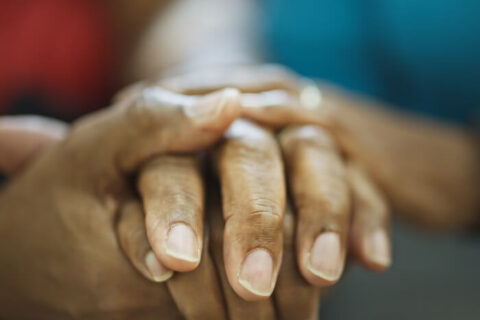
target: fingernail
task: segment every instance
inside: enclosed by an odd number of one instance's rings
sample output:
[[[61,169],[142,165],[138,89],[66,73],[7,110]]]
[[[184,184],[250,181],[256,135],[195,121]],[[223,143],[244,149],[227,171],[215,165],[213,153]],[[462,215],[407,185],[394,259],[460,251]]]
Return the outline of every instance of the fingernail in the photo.
[[[165,267],[159,263],[153,251],[150,251],[146,254],[145,259],[145,264],[152,277],[155,282],[162,282],[168,280],[173,274],[173,272]]]
[[[179,223],[172,226],[168,234],[167,244],[167,248],[166,253],[178,259],[193,262],[197,262],[200,258],[200,252],[195,234],[192,229],[188,226],[182,223]]]
[[[200,98],[194,103],[191,104],[186,107],[185,110],[186,115],[192,119],[195,123],[200,124],[205,124],[217,119],[224,109],[229,106],[233,99],[239,97],[239,90],[231,88],[227,88],[219,92],[210,94]]]
[[[365,237],[365,242],[364,246],[365,254],[374,262],[378,264],[386,267],[390,266],[391,262],[391,250],[388,236],[384,230],[377,230]]]
[[[270,296],[273,290],[273,260],[269,252],[264,249],[255,249],[248,254],[243,263],[239,278],[239,282],[244,288],[253,293],[260,296]]]
[[[339,235],[333,232],[324,232],[316,238],[312,247],[308,265],[307,266],[311,272],[317,276],[329,281],[334,281],[338,280],[343,270],[343,258],[341,250],[341,243]]]

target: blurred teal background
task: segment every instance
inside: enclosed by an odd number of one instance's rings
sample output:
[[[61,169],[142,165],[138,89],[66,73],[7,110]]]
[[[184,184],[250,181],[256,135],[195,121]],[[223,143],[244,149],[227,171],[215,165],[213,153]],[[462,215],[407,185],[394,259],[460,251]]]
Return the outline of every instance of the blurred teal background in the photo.
[[[480,0],[471,0],[264,0],[263,7],[264,34],[270,59],[287,66],[304,75],[328,80],[354,91],[378,98],[393,104],[397,108],[446,121],[467,125],[475,123],[480,105]],[[355,265],[350,268],[338,286],[334,287],[324,300],[321,312],[321,320],[384,320],[431,320],[480,320],[480,237],[476,234],[462,234],[446,235],[427,233],[397,221],[394,230],[394,263],[392,269],[382,275],[372,274]]]
[[[329,80],[355,91],[374,96],[411,111],[462,123],[468,123],[480,105],[480,0],[324,0],[265,0],[263,10],[264,31],[271,59],[288,66],[305,75]]]

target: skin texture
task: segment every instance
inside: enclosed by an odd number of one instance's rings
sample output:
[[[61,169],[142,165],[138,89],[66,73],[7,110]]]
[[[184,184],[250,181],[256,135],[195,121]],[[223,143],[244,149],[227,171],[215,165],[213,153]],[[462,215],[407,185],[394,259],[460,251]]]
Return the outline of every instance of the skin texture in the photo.
[[[300,275],[294,261],[294,248],[295,220],[291,210],[287,209],[282,232],[285,236],[284,249],[284,256],[279,273],[279,282],[273,294],[270,298],[255,302],[248,302],[239,297],[233,290],[229,283],[226,272],[223,252],[225,223],[220,202],[220,191],[216,185],[209,184],[206,211],[206,219],[204,243],[205,248],[202,252],[202,258],[198,266],[194,271],[186,273],[177,273],[166,282],[172,296],[182,315],[187,319],[291,319],[291,316],[296,315],[303,319],[316,319],[318,315],[320,289],[311,286]],[[129,219],[127,231],[137,233],[146,232],[142,218],[144,214],[140,209],[135,213],[140,219]],[[149,245],[145,237],[130,237],[128,246],[141,248]],[[158,184],[154,183],[149,190],[156,194],[155,188],[159,188]],[[208,177],[207,181],[214,181],[215,177]],[[158,157],[156,161],[163,161],[162,157]],[[145,170],[144,175],[153,174]],[[168,161],[172,161],[172,157],[168,156]],[[137,208],[141,209],[139,202]],[[183,160],[179,158],[179,163]]]
[[[238,270],[246,254],[252,251],[258,252],[258,244],[272,252],[276,259],[272,266],[272,284],[268,296],[273,288],[280,264],[282,252],[281,231],[280,224],[285,198],[280,152],[271,133],[263,128],[244,121],[238,121],[229,130],[215,153],[216,170],[221,182],[224,201],[224,216],[228,217],[226,227],[239,232],[226,232],[227,237],[224,243],[226,256],[223,258],[227,266],[226,273],[231,284],[242,297],[252,300],[264,298],[264,294],[259,294],[242,284],[241,274]],[[173,160],[163,156],[163,160],[156,159],[148,163],[141,169],[142,173],[139,179],[139,190],[143,200],[147,217],[147,234],[155,254],[150,254],[150,248],[145,243],[145,232],[131,230],[128,225],[142,220],[135,217],[134,212],[140,211],[141,206],[132,204],[131,194],[123,194],[116,231],[121,246],[135,267],[148,278],[155,281],[163,281],[172,275],[165,267],[169,261],[162,258],[162,240],[175,224],[194,225],[197,229],[197,237],[202,234],[201,228],[202,202],[203,197],[195,161],[188,157]],[[272,67],[267,75],[265,87],[276,85],[280,72]],[[143,85],[135,85],[119,96],[118,101],[129,101]],[[314,274],[313,280],[310,272],[310,281],[317,284],[323,279],[322,285],[329,285],[337,280]],[[297,240],[306,248],[313,242],[313,238],[317,236],[313,231]],[[260,219],[250,231],[244,228],[252,223],[244,223],[241,217]],[[308,261],[303,258],[306,254],[304,248],[299,260],[300,269],[308,270]],[[128,173],[139,167],[130,160],[121,166]],[[151,147],[136,144],[140,154],[149,154]],[[162,271],[152,275],[152,256],[158,258],[155,270]],[[157,90],[148,93],[147,97],[166,96]],[[345,223],[340,231],[344,240],[349,226]],[[301,142],[306,139],[306,145],[309,138],[292,134],[293,138]],[[239,245],[240,250],[228,250],[231,243]],[[173,185],[178,189],[169,195],[168,190]],[[148,223],[148,216],[154,217],[155,223]],[[318,220],[317,228],[325,222],[323,218]],[[341,259],[338,276],[343,268],[343,258]],[[237,221],[230,219],[231,215],[240,217]],[[346,254],[344,249],[340,249],[342,257]],[[173,261],[173,263],[182,263],[191,261]],[[182,181],[176,185],[171,180]],[[238,172],[242,174],[234,175],[229,172]],[[311,217],[317,213],[310,210]],[[250,232],[257,235],[247,236]],[[272,85],[267,82],[272,78]],[[309,172],[308,166],[302,165]],[[330,200],[322,199],[328,204]],[[272,230],[266,234],[264,230]],[[150,263],[146,263],[148,255]],[[238,189],[237,185],[245,186]],[[231,240],[227,238],[232,233]],[[369,258],[371,254],[363,255]],[[259,189],[258,185],[265,186]],[[142,243],[136,246],[135,242]],[[349,216],[345,211],[344,216]],[[189,267],[194,268],[195,264]]]
[[[264,65],[251,67],[221,68],[211,72],[188,74],[160,81],[164,86],[195,93],[200,88],[217,89],[223,84],[239,88],[245,92],[254,92],[258,94],[242,96],[243,116],[271,127],[280,128],[293,124],[313,124],[327,128],[335,139],[342,153],[360,166],[384,192],[397,212],[409,220],[427,227],[448,230],[469,227],[477,220],[479,179],[478,158],[478,147],[466,130],[445,124],[393,111],[391,107],[361,96],[356,96],[335,87],[320,83],[319,100],[312,105],[304,101],[304,88],[313,86],[317,92],[317,83],[306,81],[280,66]]]
[[[478,149],[473,139],[466,130],[389,110],[377,102],[349,94],[337,88],[321,85],[322,102],[315,108],[306,108],[300,101],[290,94],[267,93],[276,99],[259,99],[244,110],[244,116],[263,123],[268,116],[268,124],[281,127],[295,122],[302,124],[325,124],[324,114],[329,119],[327,126],[346,156],[359,164],[381,189],[391,202],[394,210],[408,220],[426,227],[445,230],[452,230],[470,227],[478,221],[479,159]]]
[[[292,127],[282,132],[280,140],[285,154],[286,164],[291,173],[290,184],[292,196],[294,200],[299,219],[297,244],[298,262],[303,275],[311,282],[321,285],[327,285],[337,281],[342,271],[345,259],[350,219],[350,197],[348,184],[346,181],[345,166],[330,136],[320,128],[313,126],[305,126],[301,127]],[[324,257],[322,251],[327,249],[323,243],[327,241],[338,241],[341,246],[331,249],[327,252],[329,257]],[[326,263],[327,268],[321,268],[320,262]]]
[[[2,238],[0,271],[2,287],[0,291],[1,316],[10,319],[69,319],[73,318],[94,319],[155,319],[161,313],[175,320],[181,316],[176,310],[165,286],[147,281],[137,273],[125,259],[116,239],[115,222],[119,211],[132,194],[128,184],[129,175],[154,153],[181,152],[205,147],[219,138],[238,113],[239,108],[238,91],[227,90],[199,99],[190,99],[153,88],[141,88],[137,93],[111,107],[82,119],[75,123],[65,139],[49,148],[10,181],[0,194],[0,234]]]
[[[228,279],[234,290],[242,297],[249,300],[255,300],[270,296],[273,291],[281,261],[282,247],[282,229],[286,195],[281,154],[273,134],[257,125],[241,120],[236,120],[228,130],[217,152],[217,167],[222,189],[223,216],[226,222],[224,240],[224,257]]]
[[[151,161],[144,166],[138,180],[138,185],[145,209],[145,225],[148,226],[147,231],[148,238],[156,255],[165,266],[176,271],[189,271],[195,269],[200,261],[203,232],[203,222],[204,200],[203,179],[195,158],[190,156],[180,157],[161,157]],[[168,240],[175,228],[187,228],[191,229],[191,236],[180,233],[178,239]],[[178,253],[168,248],[178,249]],[[187,244],[191,249],[186,248]]]
[[[358,152],[358,159],[351,158],[351,160],[355,160],[355,162],[349,163],[347,164],[346,177],[352,180],[348,182],[352,190],[354,214],[353,215],[352,235],[351,238],[353,242],[363,244],[358,248],[353,247],[354,253],[359,259],[373,269],[382,269],[386,260],[384,259],[378,259],[378,256],[374,255],[372,257],[372,252],[384,251],[388,252],[388,250],[385,250],[385,246],[372,245],[370,242],[369,237],[374,234],[374,239],[382,238],[382,232],[383,234],[387,233],[385,223],[388,219],[388,215],[387,213],[388,207],[383,204],[382,205],[381,196],[374,184],[367,177],[366,172],[370,172],[368,168],[372,168],[368,165],[368,161],[363,160],[368,156],[365,155],[366,151],[363,151],[363,154]],[[329,100],[332,101],[336,101],[335,105],[339,106],[336,111],[337,113],[336,117],[338,118],[335,123],[329,123],[323,117],[322,119],[323,110],[320,111],[316,110],[312,110],[308,108],[298,108],[303,106],[297,102],[295,105],[296,98],[291,94],[278,94],[281,93],[277,90],[273,96],[276,97],[272,103],[272,96],[271,92],[262,92],[258,95],[254,96],[248,96],[248,102],[254,102],[252,108],[252,103],[244,109],[244,114],[249,117],[254,118],[258,115],[258,122],[266,119],[265,114],[267,110],[272,116],[269,123],[279,127],[288,123],[295,122],[303,123],[307,122],[307,120],[316,124],[325,124],[335,133],[335,137],[340,148],[344,153],[350,157],[356,154],[355,151],[355,146],[352,141],[356,141],[363,142],[362,146],[370,146],[373,150],[377,151],[379,150],[384,151],[379,153],[379,155],[385,155],[385,150],[381,148],[376,149],[372,147],[374,139],[367,140],[363,135],[363,140],[361,139],[362,137],[358,131],[358,135],[353,135],[349,136],[344,133],[347,132],[354,132],[355,127],[357,131],[362,126],[354,127],[352,123],[351,125],[344,119],[350,119],[355,117],[348,117],[347,111],[353,112],[349,106],[346,102],[347,101],[353,104],[352,100],[347,100],[347,98],[339,96],[337,92],[336,96],[332,93],[326,94],[328,99],[332,99],[333,96],[338,100]],[[86,150],[89,155],[94,155],[95,157],[99,156],[94,151],[101,150],[101,148],[98,148],[99,143],[102,143],[103,141],[98,142],[94,135],[99,133],[96,131],[110,133],[104,136],[110,137],[110,135],[121,142],[117,145],[111,145],[112,150],[121,150],[118,154],[120,172],[129,173],[140,167],[138,161],[144,157],[148,157],[152,152],[157,152],[150,146],[146,142],[136,146],[132,147],[128,147],[128,143],[129,139],[133,140],[138,141],[139,134],[146,129],[151,127],[147,125],[146,127],[142,126],[142,130],[125,130],[125,132],[117,129],[122,127],[123,121],[121,115],[119,118],[117,113],[122,113],[119,111],[117,112],[113,112],[111,116],[100,115],[96,118],[97,117],[90,117],[90,119],[84,120],[83,119],[83,123],[91,124],[91,126],[87,126],[89,134],[85,134],[89,138],[81,138],[71,139],[76,142],[72,144],[82,150]],[[461,168],[460,172],[461,172],[460,178],[455,175],[446,175],[449,177],[454,179],[452,181],[454,185],[463,179],[467,176],[466,172],[470,169],[474,168],[472,160],[474,153],[467,143],[461,139],[464,135],[460,134],[454,130],[441,130],[437,126],[437,130],[432,130],[432,127],[426,126],[430,129],[426,131],[431,133],[435,132],[440,135],[443,139],[441,140],[445,140],[449,143],[444,143],[438,142],[434,143],[433,149],[438,151],[445,147],[449,146],[455,142],[459,147],[451,149],[455,155],[464,157],[460,157],[468,165]],[[50,169],[50,171],[44,171],[48,174],[45,175],[38,172],[43,171],[44,167],[40,167],[43,169],[39,171],[30,168],[24,173],[28,178],[23,178],[30,182],[27,185],[42,189],[39,185],[44,185],[45,182],[36,182],[39,181],[47,181],[47,175],[50,179],[51,175],[59,174],[59,171]],[[19,208],[27,205],[23,203],[20,205],[14,201],[18,201],[18,196],[16,192],[21,194],[19,190],[30,190],[24,185],[28,182],[19,182],[22,187],[23,188],[17,187],[13,183],[13,187],[9,186],[4,194],[7,194],[7,198],[14,199],[9,201],[3,202],[17,205],[7,206],[3,209],[10,208],[17,209],[22,212],[31,211],[24,208]],[[135,249],[126,249],[128,246],[127,242],[121,240],[120,243],[124,243],[124,248],[127,254],[131,254],[133,255],[128,257],[133,260],[133,264],[138,267],[136,268],[142,269],[142,265],[134,262],[136,257],[137,260],[140,255],[135,256],[135,252],[142,252],[142,250],[148,250],[145,244],[146,237],[139,236],[140,232],[130,232],[130,238],[140,240],[137,242],[143,242],[142,246],[138,246],[144,249],[136,251]],[[131,209],[127,210],[123,208],[124,201],[130,199],[128,192],[124,192],[127,194],[122,195],[121,200],[122,198],[121,204],[118,211],[123,212],[129,211],[131,213],[120,216],[131,216],[135,215],[131,212],[138,212],[139,207],[135,205],[130,204],[130,201],[124,202],[130,206],[124,206]],[[363,128],[364,132],[368,132],[367,128],[368,129],[378,129],[374,125],[375,121],[370,120],[370,122],[364,119],[359,123],[363,123],[364,127]],[[147,117],[150,121],[151,118],[155,119],[155,117],[152,117],[148,113],[149,108],[141,108],[142,112],[135,110],[128,115],[134,115],[133,119],[137,119],[136,115],[143,114],[147,114],[151,117]],[[94,167],[95,176],[99,176],[97,174],[109,166],[102,161],[98,161],[98,167],[96,168]],[[157,135],[153,134],[158,141],[168,142],[165,144],[171,146],[173,145],[168,143],[170,134],[164,135]],[[327,154],[330,154],[329,159],[335,159],[335,148],[328,147],[322,146],[324,152],[327,151]],[[389,118],[389,117],[383,118],[386,114],[381,112],[375,117],[367,112],[364,114],[369,115],[365,118],[374,117],[379,123],[378,119],[389,119],[393,121],[394,117]],[[128,101],[135,92],[141,85],[133,88],[129,95],[123,97],[124,100],[121,99],[121,101]],[[313,154],[318,154],[318,145],[312,148],[311,145],[306,149],[308,150],[312,149],[316,151],[302,151],[305,152],[313,152]],[[158,99],[158,90],[154,90],[152,94],[151,90],[147,95],[147,97],[157,97]],[[102,150],[105,154],[101,154],[102,158],[107,160],[107,162],[111,160],[111,157],[104,157],[109,154],[108,150]],[[187,146],[191,141],[187,138],[180,136],[179,141],[184,141]],[[16,226],[13,220],[10,225],[6,224],[5,223],[6,229],[12,229]],[[41,233],[36,229],[41,229],[43,228],[37,225],[33,227],[28,227],[34,229],[32,233]],[[173,147],[175,151],[185,151],[178,145],[174,145]],[[80,207],[80,202],[70,201],[69,203],[75,205],[73,206]],[[25,218],[25,214],[21,214],[16,217],[17,221],[19,221],[23,218]],[[115,110],[119,110],[130,109],[125,107],[125,103],[122,108],[122,104]],[[58,162],[51,166],[57,169],[62,167]],[[68,179],[68,182],[62,182],[66,185],[68,185],[77,179]],[[421,139],[416,139],[425,144],[426,145],[419,144],[418,149],[420,146],[425,147],[427,146],[425,141]],[[121,146],[127,146],[128,153],[127,151],[121,152],[122,149]],[[4,234],[13,238],[16,235],[12,235],[8,232],[5,232]],[[129,228],[119,228],[117,232],[121,234],[120,230],[129,230]],[[84,159],[79,155],[77,160],[76,157],[73,157],[76,161]],[[75,146],[74,148],[69,148],[67,154],[73,150],[77,150]],[[363,234],[364,240],[358,241],[354,240],[360,237],[361,239]],[[418,201],[419,198],[411,200],[413,199],[405,198],[406,199],[414,202],[416,200]],[[169,106],[174,106],[178,105],[178,103],[170,103]],[[39,200],[38,207],[42,207],[43,203]],[[51,209],[47,211],[52,211],[54,216],[56,211],[59,209],[51,210]],[[180,100],[183,101],[188,105],[187,101],[191,101],[190,99]],[[428,215],[425,219],[427,220],[433,218]],[[87,183],[87,189],[90,188],[91,183]],[[442,190],[441,188],[435,189],[435,186],[433,186],[435,191]],[[149,124],[149,121],[141,122],[143,124]],[[398,159],[394,159],[390,156],[389,160],[394,160],[398,161]],[[412,125],[412,129],[417,129],[417,126]],[[286,162],[295,163],[295,161],[287,160]],[[140,221],[142,220],[136,219],[130,219],[133,221]],[[271,88],[273,87],[265,85],[264,88]],[[405,120],[400,122],[405,126]],[[200,139],[200,144],[206,140]],[[92,143],[94,146],[88,146],[88,143]],[[29,173],[30,171],[37,172],[36,174]],[[51,314],[55,314],[56,311],[51,311],[50,310]],[[339,117],[340,113],[344,115],[344,117]],[[115,180],[115,184],[122,179]],[[280,271],[279,279],[282,279],[281,273]],[[45,304],[39,303],[42,308]],[[360,210],[358,211],[358,218],[357,220],[357,213],[356,209]],[[178,101],[177,96],[174,96],[176,101]],[[12,188],[15,192],[8,191]],[[435,216],[433,216],[434,221],[437,221]],[[73,177],[69,172],[69,178]],[[472,179],[467,179],[463,181],[470,181]],[[131,210],[132,207],[137,209],[138,210]],[[380,230],[380,236],[378,236],[378,230]],[[373,243],[379,243],[376,239]],[[20,277],[12,277],[13,279],[17,279]],[[374,170],[382,167],[377,166]],[[68,188],[61,187],[60,190]],[[473,185],[471,182],[466,185]],[[13,256],[14,255],[12,252],[8,252]],[[152,98],[147,98],[146,100],[148,101]],[[447,163],[449,162],[445,160],[441,160]],[[39,166],[37,163],[33,167]],[[364,232],[357,230],[367,230]],[[85,288],[90,288],[87,284]],[[57,183],[54,179],[53,184]],[[466,203],[473,200],[469,199]],[[109,200],[105,203],[110,204]],[[146,97],[142,98],[144,102]],[[204,121],[200,121],[200,123],[205,123]],[[352,140],[349,140],[345,137],[348,137]],[[372,141],[371,144],[368,144],[369,141]],[[41,158],[47,158],[46,155]],[[47,160],[41,160],[40,163]],[[51,221],[55,221],[55,219],[50,219]],[[183,294],[179,294],[178,296],[183,296]],[[80,126],[82,125],[77,125],[77,129]],[[469,197],[461,198],[462,199],[466,199]],[[340,102],[344,102],[343,106]],[[367,122],[370,126],[366,126]],[[151,135],[151,131],[147,130]],[[387,131],[387,133],[391,133],[391,131]],[[400,139],[392,141],[400,141]],[[22,181],[20,177],[18,181]],[[83,191],[83,187],[79,189]],[[466,222],[461,220],[463,224]],[[135,248],[135,246],[131,246],[131,248]],[[163,122],[168,124],[168,121]],[[417,138],[420,136],[417,136],[413,135]],[[104,146],[108,144],[101,144]],[[73,172],[75,170],[68,170]],[[47,230],[46,227],[42,229]],[[383,241],[384,244],[388,242]],[[60,149],[64,148],[63,145]],[[67,158],[71,161],[70,157]],[[217,83],[221,83],[218,80]],[[215,86],[211,86],[212,89]],[[262,91],[257,89],[256,91]],[[244,102],[244,108],[245,106],[245,100]],[[307,117],[308,114],[311,117]],[[328,121],[332,121],[329,118]],[[113,130],[112,128],[116,129],[118,130]],[[299,132],[303,132],[300,129]],[[385,137],[389,137],[387,134]],[[67,143],[66,145],[72,145]],[[387,148],[384,145],[383,148]],[[63,164],[63,161],[59,162]],[[379,166],[381,164],[377,162]],[[111,175],[115,177],[115,174]],[[441,179],[447,179],[446,177]],[[104,190],[101,187],[100,190]],[[293,201],[296,203],[299,201]],[[102,241],[98,242],[102,244]],[[102,130],[97,130],[100,128]],[[444,134],[439,134],[441,132]],[[112,152],[115,154],[117,152]],[[337,169],[333,171],[338,171]],[[26,203],[28,201],[23,201]],[[366,259],[364,261],[361,259]],[[284,98],[288,98],[285,100]],[[400,146],[403,144],[399,144]],[[377,175],[373,175],[374,177]],[[423,201],[425,200],[419,199]],[[17,256],[19,255],[17,252]],[[144,271],[147,269],[143,269]],[[45,310],[49,308],[45,308]],[[99,312],[101,313],[105,311]],[[268,99],[264,98],[267,97]],[[208,140],[207,138],[204,139]]]
[[[279,134],[279,141],[262,127],[243,120],[236,120],[216,149],[214,162],[221,182],[224,216],[227,222],[224,251],[228,279],[237,294],[248,300],[262,299],[273,290],[282,250],[279,226],[281,222],[286,190],[279,166],[279,150],[283,150],[283,157],[287,167],[285,168],[294,203],[299,216],[298,260],[299,267],[306,279],[314,285],[329,286],[339,280],[344,266],[352,211],[350,204],[351,189],[341,152],[328,132],[311,126],[297,129],[290,128]],[[250,112],[264,123],[277,128],[286,124],[285,119],[299,103],[298,87],[301,80],[286,70],[275,66],[268,65],[259,67],[228,68],[171,77],[154,82],[175,91],[193,94],[202,94],[230,85],[243,91],[242,100],[245,115],[253,117]],[[383,270],[390,265],[391,253],[388,237],[378,237],[377,242],[384,242],[379,247],[388,248],[380,253],[372,251],[374,247],[364,251],[361,261],[370,267],[374,264],[373,260],[382,255],[383,266],[374,270]],[[263,277],[255,278],[256,287],[242,280],[242,268],[253,252],[257,263],[266,267],[258,272]],[[316,117],[317,123],[329,127],[332,122],[327,113],[318,113]],[[281,112],[274,112],[274,119],[265,116],[269,107],[281,108]],[[319,146],[312,148],[312,141],[329,141],[330,146],[326,148]],[[328,231],[327,239],[316,243],[316,237]],[[382,234],[388,235],[388,224],[376,223],[383,226]],[[292,151],[290,146],[298,144],[303,146]],[[312,112],[303,112],[306,121]],[[277,101],[285,103],[286,107],[279,107]],[[253,216],[259,221],[247,220]],[[266,253],[258,256],[259,249]],[[265,279],[272,279],[271,286]],[[311,266],[314,259],[317,267]],[[261,113],[250,111],[261,109]],[[383,198],[379,193],[376,198]]]
[[[219,198],[219,190],[214,185],[209,187],[206,229],[204,243],[207,250],[203,250],[200,264],[193,272],[177,274],[166,283],[170,295],[157,296],[158,308],[144,311],[139,310],[107,312],[87,317],[106,319],[127,317],[131,319],[159,318],[153,315],[154,310],[160,312],[162,319],[175,319],[181,314],[184,319],[242,319],[248,318],[265,319],[290,319],[295,315],[303,319],[317,319],[319,290],[306,283],[299,274],[294,260],[294,235],[295,220],[291,210],[287,207],[283,231],[285,235],[284,254],[277,287],[273,297],[268,301],[250,303],[243,300],[234,293],[227,281],[222,254],[224,225]],[[140,200],[133,197],[123,201],[118,216],[116,224],[120,245],[128,256],[135,257],[132,262],[141,261],[150,248],[148,242],[144,225],[144,213]],[[54,129],[57,122],[52,122],[52,127],[44,126],[41,136],[43,140],[39,143],[38,131],[29,136],[32,120],[39,120],[43,125],[51,121],[47,119],[16,117],[11,125],[16,124],[14,136],[10,130],[8,137],[17,139],[17,147],[28,149],[36,143],[40,144],[34,148],[38,151],[58,143],[62,139]],[[177,164],[180,169],[188,156],[159,156],[147,164],[143,172],[144,176],[158,177],[165,165]],[[147,200],[149,195],[156,196],[162,187],[156,179],[145,179]],[[24,158],[16,160],[22,163],[32,162],[37,155],[30,154]],[[135,265],[145,276],[150,274],[144,264],[140,263]],[[67,315],[60,314],[54,317],[62,319],[71,318]],[[42,311],[43,316],[47,318],[53,316]],[[21,316],[17,312],[12,314],[13,318]],[[14,163],[10,162],[8,167],[13,167]],[[207,181],[214,181],[211,176]],[[28,126],[18,125],[28,123]],[[206,296],[203,292],[210,292]]]

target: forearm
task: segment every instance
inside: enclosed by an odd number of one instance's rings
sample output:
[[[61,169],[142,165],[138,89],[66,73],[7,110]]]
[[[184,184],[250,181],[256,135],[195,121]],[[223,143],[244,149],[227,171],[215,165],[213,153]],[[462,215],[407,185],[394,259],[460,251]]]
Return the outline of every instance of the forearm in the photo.
[[[470,226],[478,219],[479,207],[479,152],[472,133],[463,128],[429,120],[393,111],[391,106],[357,97],[338,95],[336,103],[340,127],[340,136],[348,154],[361,160],[389,196],[397,212],[412,220],[435,227],[454,228]]]
[[[256,38],[257,31],[256,22],[256,10],[255,1],[249,0],[208,0],[204,1],[184,0],[174,2],[161,13],[156,15],[152,24],[146,31],[128,67],[128,73],[131,78],[148,78],[169,71],[194,70],[207,67],[258,62],[260,58],[259,47]]]

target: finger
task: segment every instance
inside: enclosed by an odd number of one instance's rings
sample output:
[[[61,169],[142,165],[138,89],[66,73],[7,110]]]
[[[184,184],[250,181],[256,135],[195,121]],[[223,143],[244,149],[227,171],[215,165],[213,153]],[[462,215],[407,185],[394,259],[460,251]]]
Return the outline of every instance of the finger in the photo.
[[[297,258],[300,269],[303,275],[310,283],[321,286],[331,285],[339,279],[344,268],[349,223],[350,203],[349,194],[344,165],[329,134],[317,126],[290,127],[283,131],[280,138],[289,174],[289,184],[298,217],[297,244]]]
[[[0,118],[0,169],[6,173],[13,173],[19,170],[23,167],[43,150],[53,144],[63,139],[67,131],[67,126],[65,123],[52,119],[36,116],[5,116]]]
[[[273,134],[267,130],[252,123],[242,120],[237,120],[227,132],[225,139],[219,147],[217,157],[217,165],[221,184],[223,204],[223,214],[226,221],[224,240],[224,257],[229,281],[235,291],[243,298],[249,300],[257,300],[270,296],[273,290],[280,265],[282,249],[282,229],[285,198],[285,190],[282,161],[280,152]]]
[[[119,210],[118,220],[116,226],[116,232],[120,246],[128,259],[132,264],[143,276],[152,281],[157,282],[162,282],[168,280],[174,273],[159,262],[151,249],[146,236],[144,220],[144,215],[140,201],[132,199],[124,202]]]
[[[271,65],[253,66],[243,66],[236,68],[229,67],[213,70],[209,69],[202,71],[198,71],[194,73],[184,74],[160,80],[158,84],[175,92],[180,92],[186,94],[204,94],[227,87],[236,88],[243,92],[259,92],[279,89],[294,93],[298,93],[298,84],[301,80],[294,73],[283,67],[269,64]]]
[[[211,259],[207,251],[204,251],[202,262],[196,270],[192,272],[179,274],[172,279],[173,272],[162,265],[156,258],[149,245],[145,229],[144,216],[140,202],[133,200],[129,200],[123,204],[118,218],[117,229],[117,233],[120,245],[129,260],[138,271],[148,279],[157,282],[162,282],[168,280],[167,284],[170,292],[179,310],[186,319],[225,319],[225,310],[223,303],[220,287],[215,272],[215,268]],[[208,291],[207,295],[201,294]]]
[[[295,234],[296,220],[291,210],[288,205],[285,212],[284,225],[284,250],[282,262],[276,287],[274,292],[275,302],[279,319],[307,319],[311,320],[318,319],[318,315],[320,303],[320,294],[322,289],[311,285],[301,276],[296,263],[295,250]]]
[[[208,250],[203,250],[200,264],[194,271],[186,273],[178,273],[171,279],[167,283],[170,292],[178,308],[186,320],[215,319],[221,320],[227,318],[226,309],[215,265]],[[209,235],[207,231],[204,238],[205,247],[208,248],[209,244]]]
[[[143,167],[139,176],[138,185],[145,209],[145,223],[149,241],[156,255],[163,264],[174,271],[190,271],[197,267],[200,261],[203,235],[203,216],[204,198],[201,172],[194,156],[158,156]]]
[[[283,90],[273,90],[259,93],[246,93],[242,94],[242,115],[251,120],[275,128],[282,127],[293,124],[314,124],[329,128],[333,127],[334,123],[331,114],[331,110],[323,100],[319,92],[315,97],[315,90],[311,93],[298,96],[297,94],[293,95]]]
[[[353,200],[353,215],[350,239],[351,246],[355,256],[360,260],[364,266],[373,271],[383,271],[391,265],[392,258],[391,258],[390,213],[388,205],[382,194],[360,166],[350,162],[347,168],[348,178],[351,187]]]
[[[103,164],[117,167],[123,172],[133,172],[140,164],[154,155],[169,152],[190,152],[204,149],[218,140],[229,125],[239,114],[240,110],[239,99],[239,92],[235,89],[227,89],[201,97],[191,97],[170,92],[155,86],[142,86],[136,90],[135,94],[129,94],[127,98],[104,110],[93,114],[82,119],[75,124],[66,147],[80,144],[85,157],[94,157],[99,165]]]
[[[220,204],[220,200],[219,191],[214,188],[209,188],[210,193],[208,199],[209,199],[207,207],[208,217],[210,228],[211,239],[210,244],[210,251],[214,261],[223,292],[224,301],[227,308],[228,319],[232,320],[257,319],[272,320],[276,318],[274,305],[272,299],[268,299],[259,301],[246,301],[237,295],[229,283],[225,267],[223,249],[224,225],[225,223],[222,218],[222,212]]]

